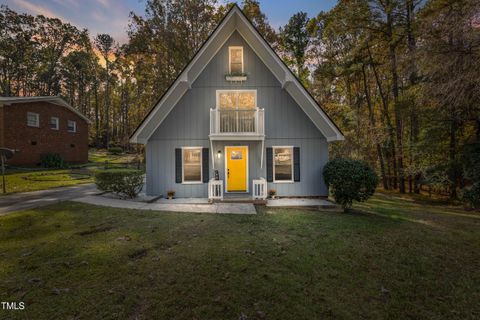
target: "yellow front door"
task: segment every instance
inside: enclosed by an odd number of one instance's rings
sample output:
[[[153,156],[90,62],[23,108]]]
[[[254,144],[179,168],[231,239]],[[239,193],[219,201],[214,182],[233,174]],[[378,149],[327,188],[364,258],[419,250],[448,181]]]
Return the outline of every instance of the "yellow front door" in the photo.
[[[239,147],[226,147],[226,151],[227,189],[228,192],[247,192],[247,164],[248,150],[246,146],[241,146]]]

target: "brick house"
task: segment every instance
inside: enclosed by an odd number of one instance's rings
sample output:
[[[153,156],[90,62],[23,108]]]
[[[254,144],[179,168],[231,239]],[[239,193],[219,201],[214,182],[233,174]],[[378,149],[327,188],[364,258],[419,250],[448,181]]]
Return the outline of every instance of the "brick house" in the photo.
[[[40,96],[38,97],[0,97],[0,146],[16,150],[14,157],[8,161],[9,165],[34,165],[39,164],[42,154],[59,153],[67,163],[84,163],[88,161],[88,131],[89,119],[79,112],[58,96]]]

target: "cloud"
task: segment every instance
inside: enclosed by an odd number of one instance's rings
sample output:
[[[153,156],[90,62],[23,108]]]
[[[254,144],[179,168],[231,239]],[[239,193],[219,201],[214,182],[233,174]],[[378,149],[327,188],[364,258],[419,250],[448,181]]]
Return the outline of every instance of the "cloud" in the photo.
[[[54,18],[58,18],[62,20],[67,21],[64,17],[60,15],[55,13],[49,9],[45,7],[31,3],[25,0],[13,0],[13,4],[14,3],[19,7],[28,11],[33,14],[39,15],[43,15],[47,17]]]

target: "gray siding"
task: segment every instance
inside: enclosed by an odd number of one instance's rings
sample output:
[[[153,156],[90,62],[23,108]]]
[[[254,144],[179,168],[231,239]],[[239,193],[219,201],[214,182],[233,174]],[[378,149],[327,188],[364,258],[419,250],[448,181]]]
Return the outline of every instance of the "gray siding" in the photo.
[[[325,138],[286,91],[281,88],[280,84],[239,34],[235,32],[226,42],[196,80],[152,136],[146,145],[147,155],[147,193],[152,195],[163,194],[170,189],[175,190],[178,197],[207,197],[207,184],[191,185],[175,184],[174,149],[184,146],[198,146],[211,148],[208,138],[209,130],[209,110],[216,105],[216,89],[257,89],[257,106],[265,109],[265,129],[266,134],[265,147],[276,146],[293,146],[300,147],[301,157],[301,182],[277,184],[269,183],[269,188],[276,188],[279,195],[313,196],[326,195],[326,190],[321,172],[328,159],[328,146]],[[221,149],[223,157],[219,160],[215,158],[217,170],[224,181],[224,145],[249,145],[249,190],[253,179],[266,176],[265,153],[263,168],[260,168],[261,141],[248,142],[232,141],[221,142],[215,141],[214,146],[214,154]],[[230,45],[244,47],[244,68],[249,77],[245,83],[230,83],[225,80],[225,75],[228,71],[228,49]],[[210,160],[210,176],[213,177],[213,168]]]

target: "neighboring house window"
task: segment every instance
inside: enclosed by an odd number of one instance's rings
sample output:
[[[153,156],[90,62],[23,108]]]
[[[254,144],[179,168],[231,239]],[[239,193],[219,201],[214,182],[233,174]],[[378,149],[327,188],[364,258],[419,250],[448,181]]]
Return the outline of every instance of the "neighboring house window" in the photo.
[[[230,74],[240,74],[244,72],[243,57],[243,47],[235,46],[231,46],[233,47],[229,47],[229,70]]]
[[[55,130],[59,130],[59,118],[57,117],[51,117],[50,120],[50,125],[51,129]]]
[[[183,183],[202,183],[202,148],[198,147],[183,147],[182,150],[182,158],[183,164],[182,162],[183,174]]]
[[[39,127],[39,114],[31,112],[27,112],[27,125],[31,127]]]
[[[68,120],[67,128],[68,132],[76,132],[76,122],[71,120]]]
[[[257,107],[257,94],[256,90],[217,90],[217,107],[221,109],[253,109]]]
[[[273,147],[273,155],[274,161],[273,170],[274,182],[293,182],[293,147]]]

